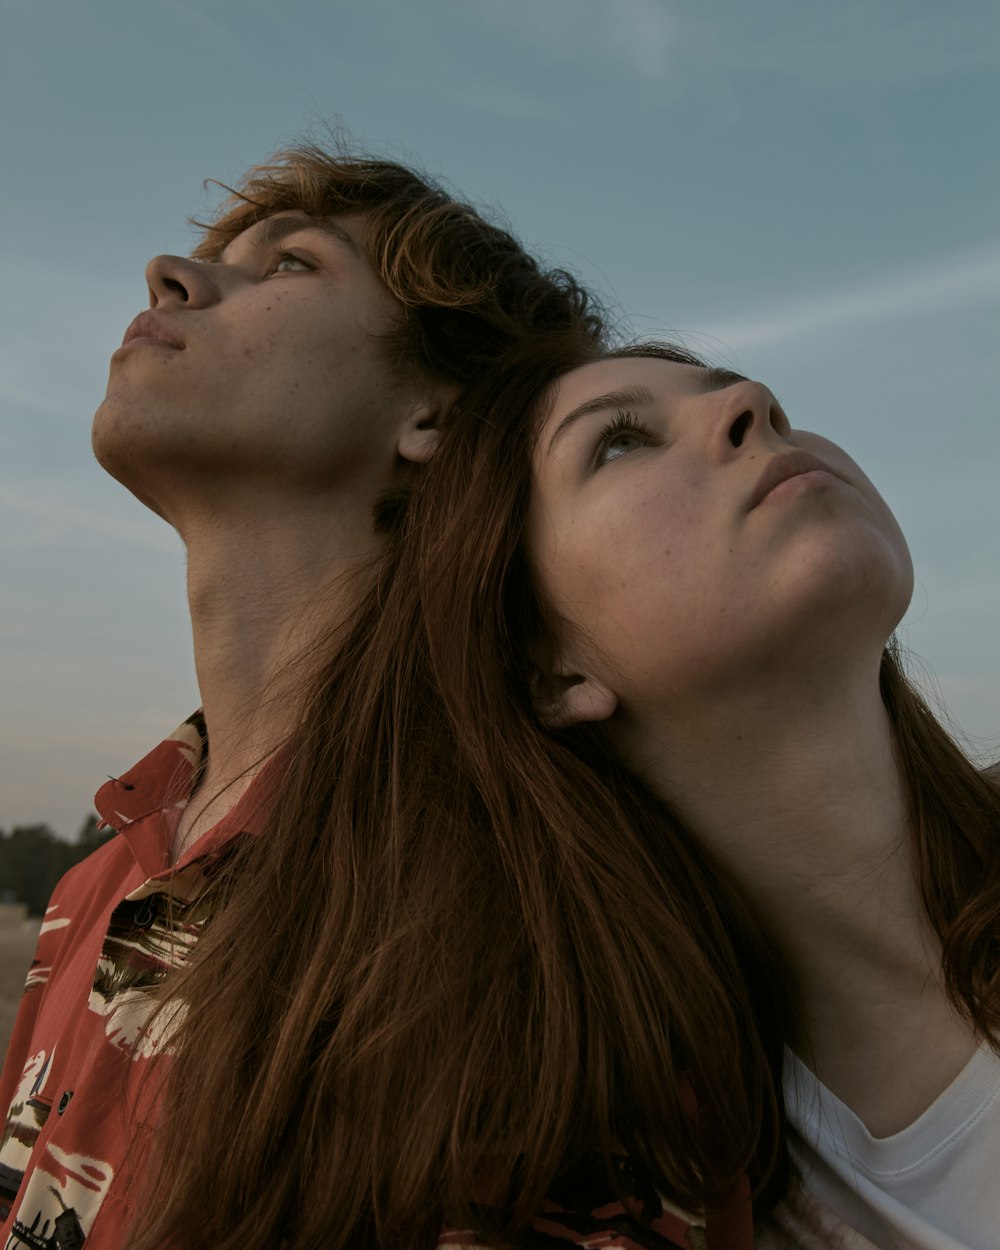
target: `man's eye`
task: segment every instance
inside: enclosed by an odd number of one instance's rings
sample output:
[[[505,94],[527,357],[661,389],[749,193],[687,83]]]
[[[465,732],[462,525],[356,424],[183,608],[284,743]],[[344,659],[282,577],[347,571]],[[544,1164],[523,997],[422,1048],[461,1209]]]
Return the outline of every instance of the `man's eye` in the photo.
[[[270,272],[289,272],[310,271],[315,267],[303,258],[293,253],[285,251],[276,252],[275,261]]]
[[[595,451],[595,464],[599,466],[630,452],[648,446],[653,440],[653,433],[631,412],[617,412],[613,421],[602,430]]]

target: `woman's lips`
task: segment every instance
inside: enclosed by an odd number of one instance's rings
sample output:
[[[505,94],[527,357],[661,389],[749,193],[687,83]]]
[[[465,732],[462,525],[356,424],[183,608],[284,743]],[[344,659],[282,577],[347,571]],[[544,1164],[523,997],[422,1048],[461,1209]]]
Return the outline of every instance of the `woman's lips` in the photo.
[[[750,496],[748,504],[748,511],[756,507],[773,491],[785,482],[795,478],[808,476],[818,485],[821,478],[832,480],[840,480],[830,467],[814,455],[800,449],[774,455],[765,467]]]

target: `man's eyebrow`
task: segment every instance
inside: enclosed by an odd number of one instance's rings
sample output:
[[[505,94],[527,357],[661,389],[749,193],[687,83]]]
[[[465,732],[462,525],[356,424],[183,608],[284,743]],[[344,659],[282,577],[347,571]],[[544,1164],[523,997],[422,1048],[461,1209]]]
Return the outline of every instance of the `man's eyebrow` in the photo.
[[[583,417],[600,411],[631,408],[654,402],[652,392],[644,386],[636,386],[604,393],[583,402],[564,416],[551,437],[548,447],[549,454],[554,444],[567,428]]]
[[[361,249],[350,233],[333,218],[309,218],[285,216],[274,216],[265,218],[252,227],[247,234],[247,241],[250,247],[256,249],[265,249],[273,246],[289,235],[300,231],[317,230],[330,236],[348,248],[353,255],[361,257]]]

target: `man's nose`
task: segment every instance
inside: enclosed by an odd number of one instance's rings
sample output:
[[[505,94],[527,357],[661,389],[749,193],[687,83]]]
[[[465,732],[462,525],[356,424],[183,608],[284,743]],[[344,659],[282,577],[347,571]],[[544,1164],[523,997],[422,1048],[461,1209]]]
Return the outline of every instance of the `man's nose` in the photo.
[[[163,304],[186,305],[193,307],[207,307],[219,300],[219,291],[206,265],[189,258],[171,255],[160,255],[152,259],[147,266],[145,274],[150,297],[150,308],[156,308]]]

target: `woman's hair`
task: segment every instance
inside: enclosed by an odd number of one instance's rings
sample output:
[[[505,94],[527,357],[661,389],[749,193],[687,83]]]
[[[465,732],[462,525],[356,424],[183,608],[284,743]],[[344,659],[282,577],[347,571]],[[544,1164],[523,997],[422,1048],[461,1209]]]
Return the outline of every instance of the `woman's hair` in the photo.
[[[328,150],[311,143],[292,147],[247,171],[211,223],[197,223],[205,232],[193,254],[197,259],[215,260],[230,241],[264,217],[295,209],[317,219],[356,214],[364,217],[363,240],[373,270],[404,308],[403,322],[386,340],[387,368],[411,368],[468,387],[503,351],[527,335],[547,328],[572,329],[595,340],[602,330],[602,315],[592,295],[564,270],[543,268],[508,231],[488,221],[481,212],[453,197],[441,184],[403,165],[356,152],[344,139]]]
[[[402,514],[371,594],[311,689],[301,724],[289,742],[268,833],[243,842],[214,878],[216,912],[173,990],[188,1007],[166,1078],[159,1175],[141,1247],[431,1247],[444,1221],[512,1246],[563,1171],[596,1156],[611,1200],[622,1193],[614,1161],[624,1154],[644,1182],[686,1210],[721,1203],[747,1176],[760,1214],[776,1202],[788,1180],[780,1081],[783,1043],[791,1023],[782,973],[748,908],[681,819],[615,761],[592,726],[549,734],[533,714],[531,648],[549,626],[522,547],[533,439],[552,381],[602,352],[580,335],[536,341],[467,398]],[[890,647],[881,678],[909,796],[924,902],[943,944],[949,993],[983,1033],[997,1036],[998,795],[954,746],[907,681]],[[632,352],[699,364],[675,347],[640,347]]]

